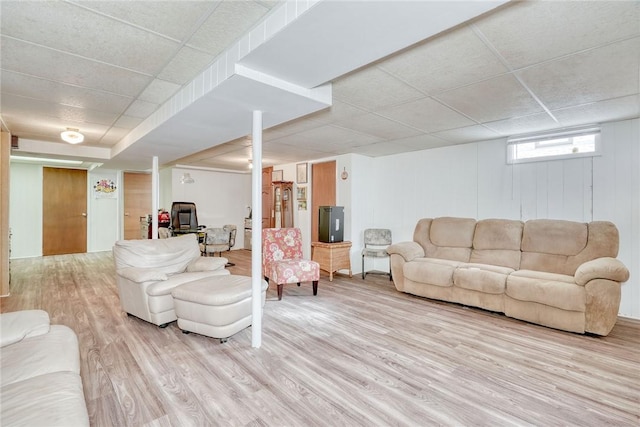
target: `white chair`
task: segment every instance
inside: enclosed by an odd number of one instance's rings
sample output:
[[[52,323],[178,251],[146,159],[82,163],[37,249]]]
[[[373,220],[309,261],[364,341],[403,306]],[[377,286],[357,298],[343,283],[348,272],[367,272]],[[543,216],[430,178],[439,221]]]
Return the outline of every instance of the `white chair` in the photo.
[[[378,258],[389,258],[389,255],[386,250],[388,246],[392,243],[392,234],[390,229],[366,229],[364,232],[364,247],[362,251],[362,278],[365,280],[366,274],[388,274],[391,281],[392,277],[391,272],[391,267],[389,264],[389,273],[375,270],[365,271],[365,257]]]

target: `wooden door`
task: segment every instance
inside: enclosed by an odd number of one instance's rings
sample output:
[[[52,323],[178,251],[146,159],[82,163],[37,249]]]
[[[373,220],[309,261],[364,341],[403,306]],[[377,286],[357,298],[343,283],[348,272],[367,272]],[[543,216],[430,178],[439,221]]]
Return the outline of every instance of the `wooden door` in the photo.
[[[318,242],[319,206],[334,206],[336,202],[336,161],[318,163],[312,165],[312,178],[311,207],[312,219],[311,242]]]
[[[151,174],[145,173],[124,173],[123,181],[124,193],[124,240],[142,239],[140,219],[152,213],[151,191]]]
[[[262,229],[271,228],[271,221],[273,214],[273,201],[272,178],[273,167],[266,167],[262,169]]]
[[[43,230],[42,251],[44,256],[53,255],[79,253],[86,253],[87,247],[87,170],[55,168],[43,167]]]

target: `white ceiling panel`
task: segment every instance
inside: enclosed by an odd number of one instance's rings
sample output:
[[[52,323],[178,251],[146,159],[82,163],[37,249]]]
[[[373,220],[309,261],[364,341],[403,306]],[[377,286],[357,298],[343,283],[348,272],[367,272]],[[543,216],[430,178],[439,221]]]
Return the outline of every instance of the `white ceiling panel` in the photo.
[[[185,46],[178,52],[158,75],[160,79],[178,84],[183,85],[189,82],[207,66],[213,61],[214,55],[202,52]]]
[[[140,100],[156,104],[162,104],[180,89],[180,85],[160,79],[154,79],[139,96]]]
[[[546,113],[539,113],[526,116],[495,121],[485,123],[484,125],[504,136],[517,135],[558,128],[562,125],[555,121]]]
[[[539,2],[516,2],[474,23],[497,49],[513,68],[517,69],[576,52],[640,34],[640,1],[586,1],[579,2],[561,1],[553,2],[541,1]]]
[[[114,127],[111,127],[102,137],[99,142],[104,145],[111,146],[115,144],[119,141],[130,132],[130,129],[126,129]]]
[[[433,94],[495,76],[509,71],[500,61],[496,55],[476,36],[470,28],[465,26],[435,37],[384,61],[380,67],[427,94]]]
[[[409,149],[404,151],[413,151],[422,150],[440,147],[448,145],[452,145],[447,141],[432,135],[419,135],[414,137],[406,138],[394,141],[397,145],[405,147]]]
[[[350,118],[343,121],[336,122],[335,125],[341,127],[353,130],[370,135],[374,136],[382,140],[393,140],[417,135],[423,132],[416,129],[386,118],[376,114],[369,114]]]
[[[399,105],[378,110],[378,114],[388,118],[426,132],[433,132],[460,127],[464,127],[475,124],[473,121],[431,98],[425,98]]]
[[[184,41],[186,37],[192,33],[200,20],[207,16],[220,2],[196,1],[152,1],[148,0],[142,1],[110,1],[90,0],[88,1],[73,1],[72,3],[91,9],[95,11],[135,25],[180,41]]]
[[[377,67],[370,67],[359,72],[339,79],[333,83],[333,97],[338,100],[371,111],[382,107],[400,104],[409,101],[424,97],[424,95],[415,89],[395,78]]]
[[[166,57],[175,53],[179,47],[179,43],[110,18],[105,17],[71,4],[62,2],[41,1],[27,2],[9,2],[3,7],[1,20],[3,34],[44,46],[99,61],[116,65],[148,74],[155,74],[165,65]],[[130,40],[137,40],[132,44]]]
[[[127,96],[137,96],[151,81],[150,77],[142,74],[68,54],[54,50],[8,38],[2,36],[2,69],[18,72],[81,87],[90,88]]]
[[[458,144],[485,140],[494,139],[500,136],[498,133],[481,125],[472,125],[474,126],[463,127],[437,132],[433,133],[434,136],[447,141]]]
[[[1,87],[3,93],[44,100],[74,107],[91,109],[114,113],[122,113],[131,102],[133,98],[95,90],[69,85],[62,83],[4,70],[0,75]]]
[[[137,117],[133,117],[125,115],[121,115],[118,119],[114,124],[115,127],[125,128],[128,129],[132,129],[139,125],[142,121],[143,119]]]
[[[302,119],[293,120],[284,124],[272,127],[263,132],[263,141],[272,141],[287,136],[292,135],[312,129],[323,125],[323,124],[314,120],[302,118]]]
[[[359,108],[338,100],[334,99],[331,106],[315,113],[309,115],[304,118],[324,124],[329,124],[349,118],[358,116],[368,113],[364,110]]]
[[[518,81],[511,75],[507,74],[439,94],[437,99],[479,122],[491,121],[527,115],[543,111],[543,109]]]
[[[573,126],[582,125],[590,123],[598,123],[637,117],[640,116],[640,95],[633,95],[624,97],[591,103],[551,111],[563,126]]]
[[[253,1],[225,1],[220,3],[213,13],[193,35],[188,42],[189,46],[203,50],[215,56],[227,49],[229,45],[254,26],[256,21],[263,17],[270,9],[263,5]]]
[[[126,110],[125,114],[128,116],[143,119],[147,117],[152,113],[158,108],[158,104],[151,103],[140,99],[135,100],[137,101],[132,102],[128,109]]]
[[[640,79],[637,72],[640,67],[640,36],[629,40],[576,54],[554,61],[528,68],[518,73],[524,81],[550,109],[554,109],[579,104],[631,95],[639,92]],[[637,54],[627,54],[633,51]]]

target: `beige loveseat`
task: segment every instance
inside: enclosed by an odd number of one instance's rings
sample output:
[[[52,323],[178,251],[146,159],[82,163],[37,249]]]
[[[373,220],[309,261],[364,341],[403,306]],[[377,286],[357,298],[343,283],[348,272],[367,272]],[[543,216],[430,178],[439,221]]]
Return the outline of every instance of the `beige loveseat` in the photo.
[[[225,268],[228,259],[221,257],[201,257],[196,233],[178,236],[165,239],[116,241],[113,250],[116,271],[116,280],[122,309],[127,313],[162,327],[177,319],[174,308],[174,303],[171,293],[173,289],[180,285],[207,277],[230,274]]]
[[[421,219],[416,226],[412,242],[397,243],[388,247],[394,284],[399,291],[434,299],[448,301],[504,313],[508,316],[554,328],[580,333],[586,332],[605,336],[611,331],[617,319],[621,295],[621,283],[629,279],[629,270],[616,258],[619,241],[617,228],[611,222],[597,221],[589,223],[541,219],[524,222],[516,220],[494,219],[477,220],[468,218],[443,217],[432,219]]]
[[[80,366],[78,340],[75,333],[68,327],[61,325],[51,325],[48,313],[41,310],[26,310],[0,314],[0,423],[3,427],[16,426],[45,426],[49,427],[62,426],[89,426],[89,420],[84,398],[82,380],[80,376]]]

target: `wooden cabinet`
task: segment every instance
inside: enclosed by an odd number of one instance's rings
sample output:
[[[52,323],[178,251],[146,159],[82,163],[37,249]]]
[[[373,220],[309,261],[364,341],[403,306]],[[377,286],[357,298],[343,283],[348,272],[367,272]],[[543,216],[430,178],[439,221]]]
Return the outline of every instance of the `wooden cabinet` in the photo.
[[[272,183],[272,187],[271,224],[270,223],[271,228],[294,227],[293,214],[293,205],[294,201],[293,192],[293,182],[289,181],[277,181]]]

